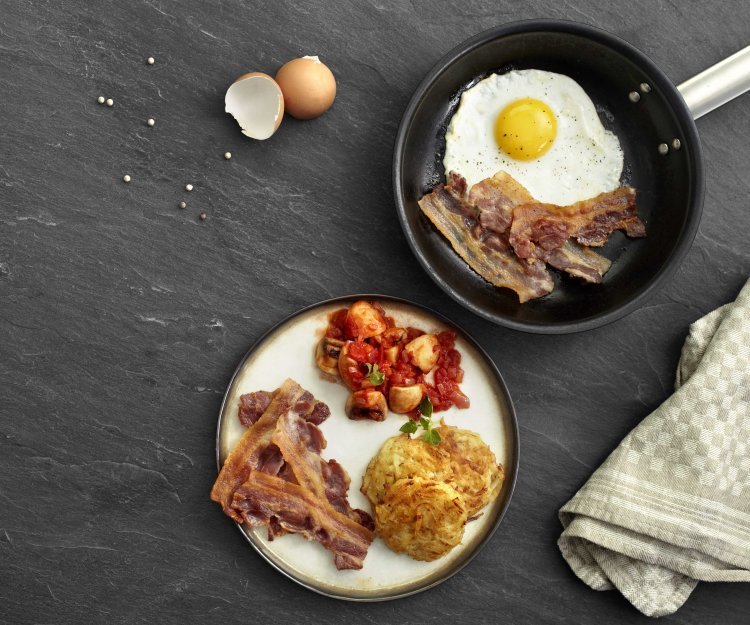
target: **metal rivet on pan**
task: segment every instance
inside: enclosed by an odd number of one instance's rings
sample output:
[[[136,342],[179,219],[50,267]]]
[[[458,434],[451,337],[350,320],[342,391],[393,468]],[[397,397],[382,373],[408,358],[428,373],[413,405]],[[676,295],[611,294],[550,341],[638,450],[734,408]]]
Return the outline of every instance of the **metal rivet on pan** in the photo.
[[[640,90],[644,93],[648,93],[651,91],[651,87],[647,82],[646,84],[645,82],[640,84]]]
[[[640,95],[637,91],[633,91],[631,92],[630,92],[628,98],[629,96],[630,101],[634,103],[638,102],[640,99]]]
[[[663,143],[659,144],[658,149],[659,154],[664,155],[665,155],[669,152],[669,148],[667,144],[666,143]]]
[[[681,147],[681,142],[678,138],[674,138],[672,142],[672,146],[675,150],[679,150]]]

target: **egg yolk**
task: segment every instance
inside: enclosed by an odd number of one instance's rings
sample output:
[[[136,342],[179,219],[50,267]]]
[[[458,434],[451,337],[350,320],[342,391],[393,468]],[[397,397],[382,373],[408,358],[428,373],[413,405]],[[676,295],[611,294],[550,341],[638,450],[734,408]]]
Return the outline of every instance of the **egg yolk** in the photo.
[[[514,159],[525,161],[536,159],[549,150],[556,136],[557,126],[556,118],[550,107],[542,101],[531,98],[523,98],[515,101],[506,106],[497,117],[494,128],[495,138],[500,149]]]

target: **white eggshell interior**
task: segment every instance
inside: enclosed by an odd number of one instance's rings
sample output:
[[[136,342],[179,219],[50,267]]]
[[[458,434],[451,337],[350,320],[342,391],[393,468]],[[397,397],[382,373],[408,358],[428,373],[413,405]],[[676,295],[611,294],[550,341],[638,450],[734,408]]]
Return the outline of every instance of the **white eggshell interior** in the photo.
[[[282,95],[280,90],[273,80],[269,77],[257,75],[240,79],[231,85],[227,91],[225,98],[225,111],[233,116],[242,129],[243,134],[253,139],[262,140],[270,138],[274,133],[277,127],[277,121],[281,115]]]

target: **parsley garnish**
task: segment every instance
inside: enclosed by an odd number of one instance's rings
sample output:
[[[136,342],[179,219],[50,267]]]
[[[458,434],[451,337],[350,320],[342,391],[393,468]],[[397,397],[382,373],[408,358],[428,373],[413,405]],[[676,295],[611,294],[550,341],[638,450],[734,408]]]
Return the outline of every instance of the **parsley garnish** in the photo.
[[[426,443],[433,445],[438,445],[441,440],[440,434],[437,430],[433,429],[433,425],[431,419],[433,411],[433,406],[428,396],[426,394],[419,406],[420,417],[419,422],[409,420],[401,426],[400,431],[410,434],[417,432],[418,428],[422,427],[424,433],[421,438]]]
[[[429,421],[431,419],[433,412],[433,406],[430,399],[428,395],[425,395],[419,405],[419,411],[422,416]]]
[[[378,386],[384,383],[385,378],[385,374],[379,370],[378,364],[373,365],[369,363],[365,363],[367,367],[367,375],[370,381],[374,386]]]
[[[400,431],[411,434],[416,432],[419,426],[416,421],[409,420],[401,426]]]
[[[429,429],[422,435],[422,440],[429,444],[433,445],[437,445],[440,443],[441,439],[439,432],[437,430]]]

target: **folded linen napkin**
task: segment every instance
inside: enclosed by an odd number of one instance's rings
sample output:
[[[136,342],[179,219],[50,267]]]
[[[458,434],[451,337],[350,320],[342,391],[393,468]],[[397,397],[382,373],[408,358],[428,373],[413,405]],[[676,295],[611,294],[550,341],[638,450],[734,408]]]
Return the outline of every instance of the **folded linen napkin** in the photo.
[[[699,581],[750,581],[750,284],[748,280],[735,302],[714,311],[693,324],[683,348],[676,378],[676,392],[640,423],[623,441],[559,513],[564,530],[558,542],[562,555],[580,579],[596,590],[618,589],[635,607],[648,616],[662,616],[675,612],[686,600]]]

